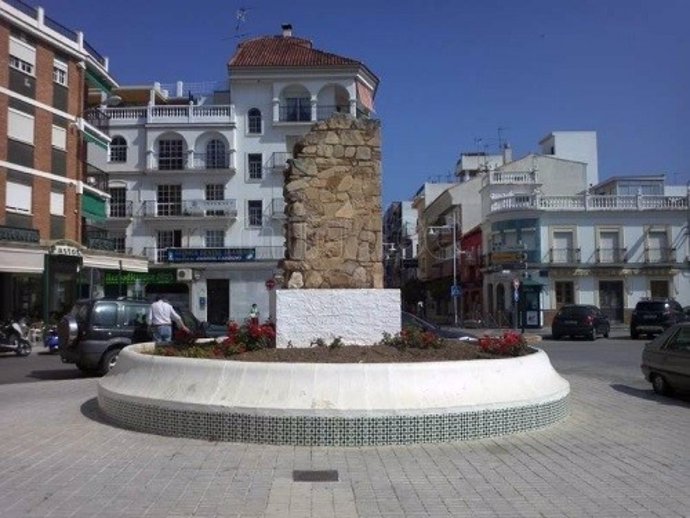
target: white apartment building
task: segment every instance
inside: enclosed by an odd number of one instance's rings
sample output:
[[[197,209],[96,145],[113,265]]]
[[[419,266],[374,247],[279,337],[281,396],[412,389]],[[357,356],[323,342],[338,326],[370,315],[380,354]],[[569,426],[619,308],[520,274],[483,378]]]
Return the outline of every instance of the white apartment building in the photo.
[[[110,216],[106,222],[110,236],[116,239],[121,249],[131,254],[146,256],[150,262],[148,275],[126,275],[127,294],[151,296],[159,292],[181,305],[189,307],[199,319],[215,323],[246,319],[251,303],[258,303],[262,318],[273,317],[273,284],[279,260],[284,257],[283,212],[283,171],[295,145],[313,124],[337,112],[346,112],[355,117],[370,117],[379,79],[360,61],[315,49],[309,40],[292,36],[292,27],[284,24],[282,35],[254,38],[239,44],[228,65],[229,79],[221,85],[176,85],[118,88],[109,99],[103,98],[93,116],[112,139],[109,154],[99,166],[110,174]],[[106,287],[117,283],[121,290],[122,276],[105,281]]]

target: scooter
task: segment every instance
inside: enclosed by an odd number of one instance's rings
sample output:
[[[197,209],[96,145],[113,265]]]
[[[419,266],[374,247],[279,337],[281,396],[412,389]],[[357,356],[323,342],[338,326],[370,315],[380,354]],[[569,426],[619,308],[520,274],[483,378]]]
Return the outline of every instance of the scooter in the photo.
[[[48,351],[52,354],[58,352],[59,346],[59,342],[58,333],[56,327],[52,326],[46,330],[44,341],[44,347],[48,348]]]
[[[19,356],[26,357],[31,353],[32,347],[31,343],[28,338],[28,333],[29,329],[24,319],[17,321],[8,321],[0,326],[0,352],[14,352]]]

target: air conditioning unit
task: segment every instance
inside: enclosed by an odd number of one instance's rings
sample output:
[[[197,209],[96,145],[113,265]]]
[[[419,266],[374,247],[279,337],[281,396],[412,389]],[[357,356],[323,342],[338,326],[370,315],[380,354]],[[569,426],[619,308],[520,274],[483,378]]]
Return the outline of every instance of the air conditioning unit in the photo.
[[[182,269],[177,269],[176,276],[177,281],[189,282],[193,280],[193,274],[192,269],[188,268],[180,268]]]

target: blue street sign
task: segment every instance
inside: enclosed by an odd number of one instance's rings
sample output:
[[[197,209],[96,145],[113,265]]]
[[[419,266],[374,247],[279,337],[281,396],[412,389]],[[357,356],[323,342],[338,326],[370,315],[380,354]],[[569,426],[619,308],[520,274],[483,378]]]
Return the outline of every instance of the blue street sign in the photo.
[[[451,297],[460,297],[462,292],[461,287],[457,285],[452,285],[451,288]]]

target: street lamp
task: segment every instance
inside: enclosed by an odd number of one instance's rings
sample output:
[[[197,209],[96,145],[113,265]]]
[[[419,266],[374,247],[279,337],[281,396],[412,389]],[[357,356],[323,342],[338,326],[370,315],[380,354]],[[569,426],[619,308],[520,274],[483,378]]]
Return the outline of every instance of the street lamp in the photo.
[[[431,226],[427,227],[431,236],[436,231],[442,232],[447,231],[452,231],[453,247],[453,284],[451,287],[451,296],[453,301],[454,324],[457,328],[459,322],[458,313],[458,299],[460,296],[460,289],[457,283],[457,260],[461,252],[459,249],[457,239],[457,229],[458,229],[456,212],[454,210],[450,226],[448,224],[441,226]],[[462,314],[460,314],[460,322],[462,322]]]

